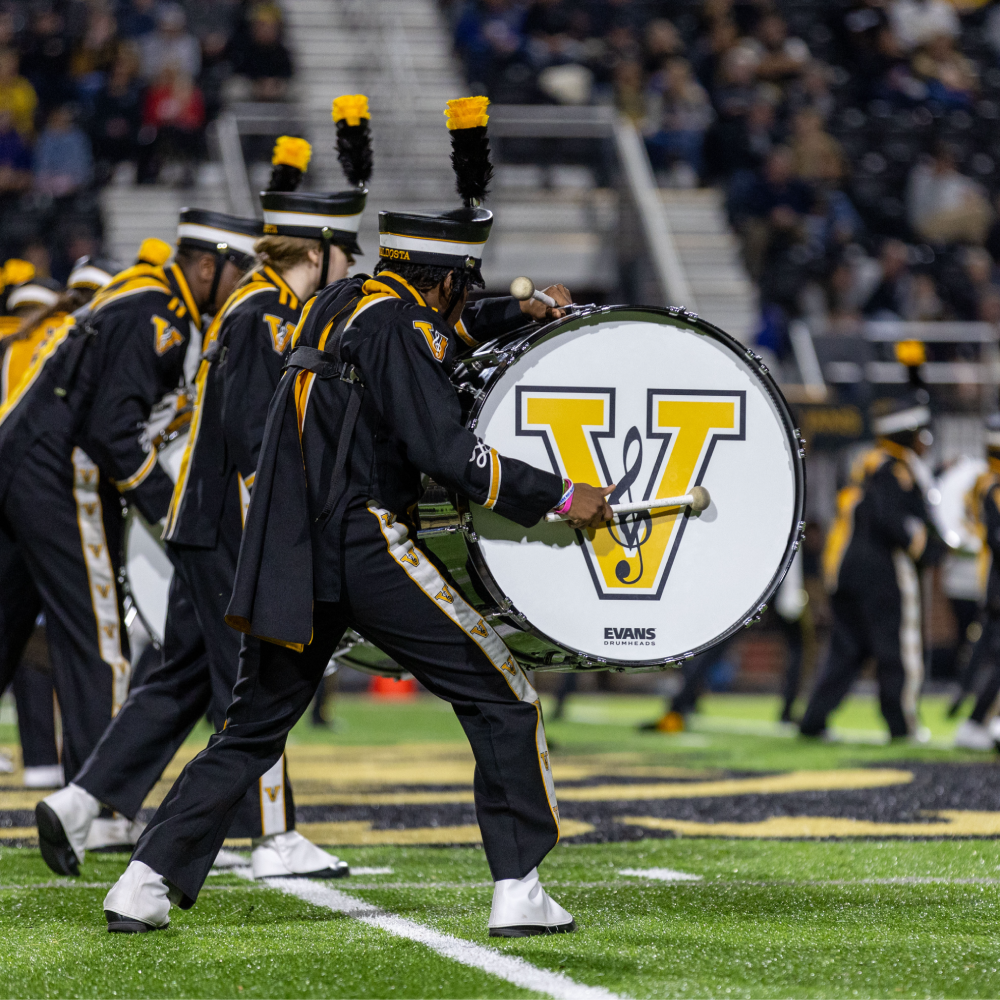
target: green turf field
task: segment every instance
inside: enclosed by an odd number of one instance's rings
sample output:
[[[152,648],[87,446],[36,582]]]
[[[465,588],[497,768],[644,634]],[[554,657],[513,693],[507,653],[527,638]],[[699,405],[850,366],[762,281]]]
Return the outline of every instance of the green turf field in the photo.
[[[575,915],[577,934],[497,942],[486,936],[491,887],[483,853],[472,841],[471,765],[451,711],[431,700],[382,704],[360,696],[339,700],[335,732],[297,727],[288,754],[302,825],[358,869],[351,879],[320,885],[311,902],[225,870],[212,874],[196,908],[174,912],[169,930],[140,937],[107,935],[101,910],[102,898],[127,861],[122,855],[89,855],[80,881],[54,878],[31,845],[29,801],[10,779],[0,784],[0,877],[0,997],[506,997],[511,996],[768,997],[998,997],[1000,993],[1000,774],[993,755],[950,751],[943,703],[925,699],[923,716],[934,737],[930,745],[878,745],[878,715],[867,698],[849,701],[835,721],[848,740],[831,744],[798,740],[772,724],[776,709],[771,699],[714,695],[686,734],[638,733],[634,723],[656,717],[658,699],[577,697],[564,720],[548,726],[561,805],[571,832],[540,869],[549,891]],[[873,830],[876,835],[843,836],[844,825]],[[194,734],[188,755],[206,738]]]

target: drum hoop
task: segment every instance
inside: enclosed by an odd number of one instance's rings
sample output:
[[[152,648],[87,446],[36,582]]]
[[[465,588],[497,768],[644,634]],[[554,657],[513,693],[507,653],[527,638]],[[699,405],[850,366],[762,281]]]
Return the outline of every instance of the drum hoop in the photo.
[[[670,319],[672,326],[679,324],[712,337],[743,359],[773,403],[790,441],[795,483],[795,495],[793,524],[780,565],[763,591],[740,619],[712,640],[684,653],[653,660],[637,661],[595,656],[553,638],[531,623],[497,584],[490,571],[473,524],[466,531],[467,548],[474,567],[504,616],[519,619],[526,627],[518,629],[579,657],[589,669],[611,669],[652,670],[674,666],[714,647],[760,619],[786,574],[804,535],[804,522],[806,477],[804,442],[781,390],[759,355],[717,326],[682,308],[617,305],[607,306],[554,321],[519,340],[497,349],[498,363],[485,380],[470,410],[466,426],[473,431],[491,390],[517,359],[560,330],[577,329],[596,324],[615,314],[630,313],[656,314]],[[462,497],[462,513],[471,513],[467,499]]]

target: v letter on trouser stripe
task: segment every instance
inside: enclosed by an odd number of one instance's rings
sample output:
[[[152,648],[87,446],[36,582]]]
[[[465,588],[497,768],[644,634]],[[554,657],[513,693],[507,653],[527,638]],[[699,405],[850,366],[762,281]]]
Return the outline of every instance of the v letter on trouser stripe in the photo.
[[[536,741],[539,768],[552,814],[558,830],[559,813],[538,696],[515,658],[492,627],[448,584],[435,565],[418,550],[409,538],[408,530],[391,512],[369,505],[368,510],[377,518],[391,556],[430,600],[474,641],[493,666],[499,671],[518,700],[533,704],[537,712]]]
[[[102,506],[98,490],[100,473],[97,466],[78,446],[71,452],[74,473],[73,490],[84,558],[87,572],[101,658],[109,665],[113,673],[113,694],[112,715],[117,714],[127,697],[130,675],[130,663],[122,654],[119,613],[115,578],[104,528]]]

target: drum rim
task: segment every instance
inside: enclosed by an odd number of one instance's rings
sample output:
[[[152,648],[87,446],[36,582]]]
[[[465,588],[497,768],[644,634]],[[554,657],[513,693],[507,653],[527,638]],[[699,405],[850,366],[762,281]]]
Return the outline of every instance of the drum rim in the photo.
[[[789,406],[776,382],[759,355],[717,326],[682,307],[613,305],[600,307],[556,320],[496,349],[498,363],[485,378],[469,412],[466,425],[473,431],[491,390],[516,360],[555,333],[571,324],[592,325],[617,313],[645,313],[667,318],[672,326],[683,324],[698,332],[711,336],[741,358],[771,400],[785,429],[789,443],[795,482],[793,522],[779,567],[760,595],[753,601],[743,617],[710,641],[683,653],[641,661],[594,655],[557,640],[534,625],[497,584],[485,559],[467,500],[463,497],[462,504],[471,521],[465,535],[470,558],[484,585],[501,610],[501,617],[522,621],[527,627],[515,626],[518,631],[534,636],[580,658],[585,669],[648,670],[676,666],[716,646],[760,619],[788,571],[804,535],[806,478],[804,443]],[[475,354],[490,346],[488,341],[477,348]]]

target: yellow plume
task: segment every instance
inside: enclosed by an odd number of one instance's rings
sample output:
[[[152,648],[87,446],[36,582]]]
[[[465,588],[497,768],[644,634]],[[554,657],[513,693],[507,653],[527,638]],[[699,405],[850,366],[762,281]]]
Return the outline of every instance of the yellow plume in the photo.
[[[898,342],[895,346],[895,354],[898,362],[908,367],[917,367],[926,363],[926,349],[924,344],[917,340],[906,340]]]
[[[447,119],[447,129],[452,130],[486,126],[489,118],[486,112],[487,107],[490,103],[488,98],[480,96],[449,100],[444,114]]]
[[[2,269],[2,279],[4,287],[20,284],[30,280],[35,277],[36,271],[35,266],[29,262],[21,259],[13,258],[6,261]]]
[[[345,119],[350,127],[359,125],[362,119],[370,119],[367,96],[361,94],[355,95],[343,95],[335,99],[332,104],[332,116],[334,123]]]
[[[301,138],[289,136],[281,136],[277,140],[273,150],[272,165],[288,165],[305,173],[311,158],[311,144],[306,140]]]
[[[174,249],[166,242],[157,238],[147,238],[141,243],[137,257],[137,262],[149,264],[155,266],[162,266],[170,257]]]

